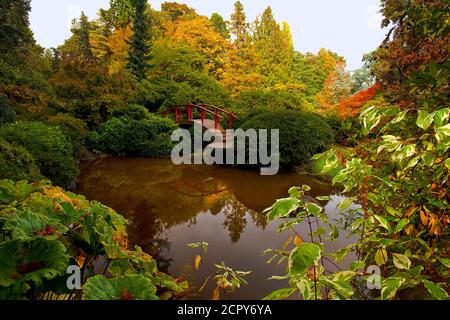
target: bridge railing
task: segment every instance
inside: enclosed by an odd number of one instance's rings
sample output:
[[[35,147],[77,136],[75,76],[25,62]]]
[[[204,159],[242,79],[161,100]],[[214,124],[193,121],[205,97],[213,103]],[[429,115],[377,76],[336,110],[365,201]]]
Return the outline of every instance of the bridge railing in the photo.
[[[175,121],[178,123],[184,121],[183,113],[187,110],[187,120],[190,121],[196,120],[194,118],[194,109],[200,110],[200,114],[201,120],[203,125],[206,119],[207,114],[213,115],[215,125],[215,129],[218,129],[219,124],[220,120],[224,119],[223,113],[228,117],[228,125],[231,130],[233,127],[233,120],[237,118],[235,114],[227,111],[223,109],[212,105],[204,104],[186,104],[188,105],[175,106],[166,110],[161,112],[161,116],[167,117],[169,113],[174,113],[175,117]]]

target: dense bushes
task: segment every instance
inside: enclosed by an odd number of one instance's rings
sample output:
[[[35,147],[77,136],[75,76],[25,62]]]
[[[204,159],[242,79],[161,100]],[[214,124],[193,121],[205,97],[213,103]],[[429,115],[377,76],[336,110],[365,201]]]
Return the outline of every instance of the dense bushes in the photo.
[[[174,279],[158,271],[156,261],[137,247],[133,250],[129,249],[126,227],[127,221],[113,210],[97,202],[88,202],[84,197],[65,192],[60,189],[44,183],[29,184],[22,182],[15,183],[8,180],[0,180],[0,299],[33,300],[54,299],[56,294],[58,300],[65,299],[106,300],[168,299],[183,296],[188,284],[180,279]],[[67,285],[68,267],[78,265],[83,276],[80,290],[70,290]],[[109,275],[108,279],[103,276],[103,271]]]
[[[67,185],[73,182],[78,174],[78,170],[72,157],[73,149],[72,144],[59,128],[46,125],[39,122],[18,122],[0,128],[0,137],[11,143],[22,146],[27,149],[36,160],[41,170],[42,174],[49,178],[55,183],[59,185]]]
[[[301,111],[303,106],[307,104],[303,96],[298,94],[297,90],[289,90],[285,89],[279,89],[261,90],[263,89],[256,90],[244,91],[237,97],[234,108],[237,114],[241,116],[246,116],[253,113],[260,113],[261,111],[278,110],[297,110]]]
[[[246,121],[242,126],[243,130],[252,129],[258,130],[261,129],[280,129],[280,164],[284,167],[290,167],[301,163],[311,158],[314,154],[324,151],[333,141],[334,137],[333,132],[329,125],[318,116],[313,114],[290,111],[269,111],[253,117]]]
[[[9,144],[6,140],[0,139],[0,179],[23,180],[27,180],[33,182],[42,178],[40,171],[32,155],[23,147]]]
[[[16,113],[13,107],[12,107],[8,104],[7,100],[0,95],[0,126],[1,126],[7,123],[11,123],[15,121],[16,119]]]
[[[65,135],[70,138],[71,142],[72,142],[75,154],[79,152],[83,145],[88,134],[88,130],[87,126],[84,121],[76,118],[68,114],[57,114],[57,115],[49,118],[48,121],[51,124],[58,126]]]
[[[96,149],[119,156],[134,156],[157,157],[162,157],[170,155],[172,147],[172,143],[170,138],[172,133],[177,127],[173,121],[156,116],[150,115],[146,118],[141,120],[136,120],[129,117],[113,118],[102,126],[95,137],[91,137],[91,141]]]

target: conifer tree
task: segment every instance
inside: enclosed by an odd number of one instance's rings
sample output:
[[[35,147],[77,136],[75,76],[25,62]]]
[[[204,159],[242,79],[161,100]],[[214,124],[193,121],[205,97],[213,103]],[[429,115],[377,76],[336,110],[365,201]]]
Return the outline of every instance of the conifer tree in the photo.
[[[134,76],[141,80],[145,78],[149,65],[150,51],[151,49],[149,44],[150,38],[150,28],[146,14],[147,0],[133,0],[135,12],[133,24],[133,35],[131,41],[128,60],[128,67]]]
[[[82,55],[86,60],[91,62],[95,59],[94,56],[91,45],[90,40],[90,25],[87,17],[84,12],[82,12],[79,23],[79,28],[77,32],[79,40],[80,51]]]
[[[239,49],[245,46],[249,39],[249,30],[248,32],[249,26],[246,21],[246,17],[242,3],[238,1],[234,4],[235,10],[231,17],[230,26],[230,30],[232,35],[234,35],[235,39],[234,43]]]
[[[2,0],[0,3],[0,52],[7,52],[20,50],[29,44],[33,44],[34,42],[33,36],[29,24],[29,13],[31,10],[30,0]]]

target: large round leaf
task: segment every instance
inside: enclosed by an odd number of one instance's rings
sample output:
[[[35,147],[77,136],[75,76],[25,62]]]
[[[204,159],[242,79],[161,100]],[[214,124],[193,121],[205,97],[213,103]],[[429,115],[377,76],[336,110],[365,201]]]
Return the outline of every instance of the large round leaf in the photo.
[[[289,272],[292,276],[297,275],[302,275],[307,270],[313,266],[317,264],[321,256],[321,249],[318,245],[310,243],[302,243],[291,252],[289,259]]]
[[[14,217],[7,220],[3,228],[6,231],[12,232],[11,233],[13,240],[31,241],[37,238],[45,238],[51,240],[55,240],[63,234],[67,232],[68,228],[63,225],[56,220],[42,214],[34,213],[30,211],[23,212],[17,211]]]
[[[152,284],[151,280],[141,275],[130,275],[120,278],[107,279],[102,274],[89,279],[83,288],[83,300],[160,300],[156,294],[156,287]]]
[[[16,241],[8,241],[0,244],[0,286],[4,287],[15,286],[20,286],[31,281],[37,286],[41,285],[44,280],[50,280],[65,274],[69,261],[69,256],[67,255],[65,246],[60,241],[52,241],[41,239],[30,243],[23,243]]]

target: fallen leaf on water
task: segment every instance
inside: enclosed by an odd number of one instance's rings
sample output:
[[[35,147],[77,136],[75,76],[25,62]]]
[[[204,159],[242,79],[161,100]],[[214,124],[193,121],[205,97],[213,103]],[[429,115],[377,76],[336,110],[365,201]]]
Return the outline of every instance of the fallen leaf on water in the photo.
[[[212,300],[219,300],[220,298],[220,289],[218,286],[214,291],[213,293]]]
[[[196,269],[199,270],[199,267],[202,259],[200,255],[197,255],[195,259],[195,263],[194,264]]]

